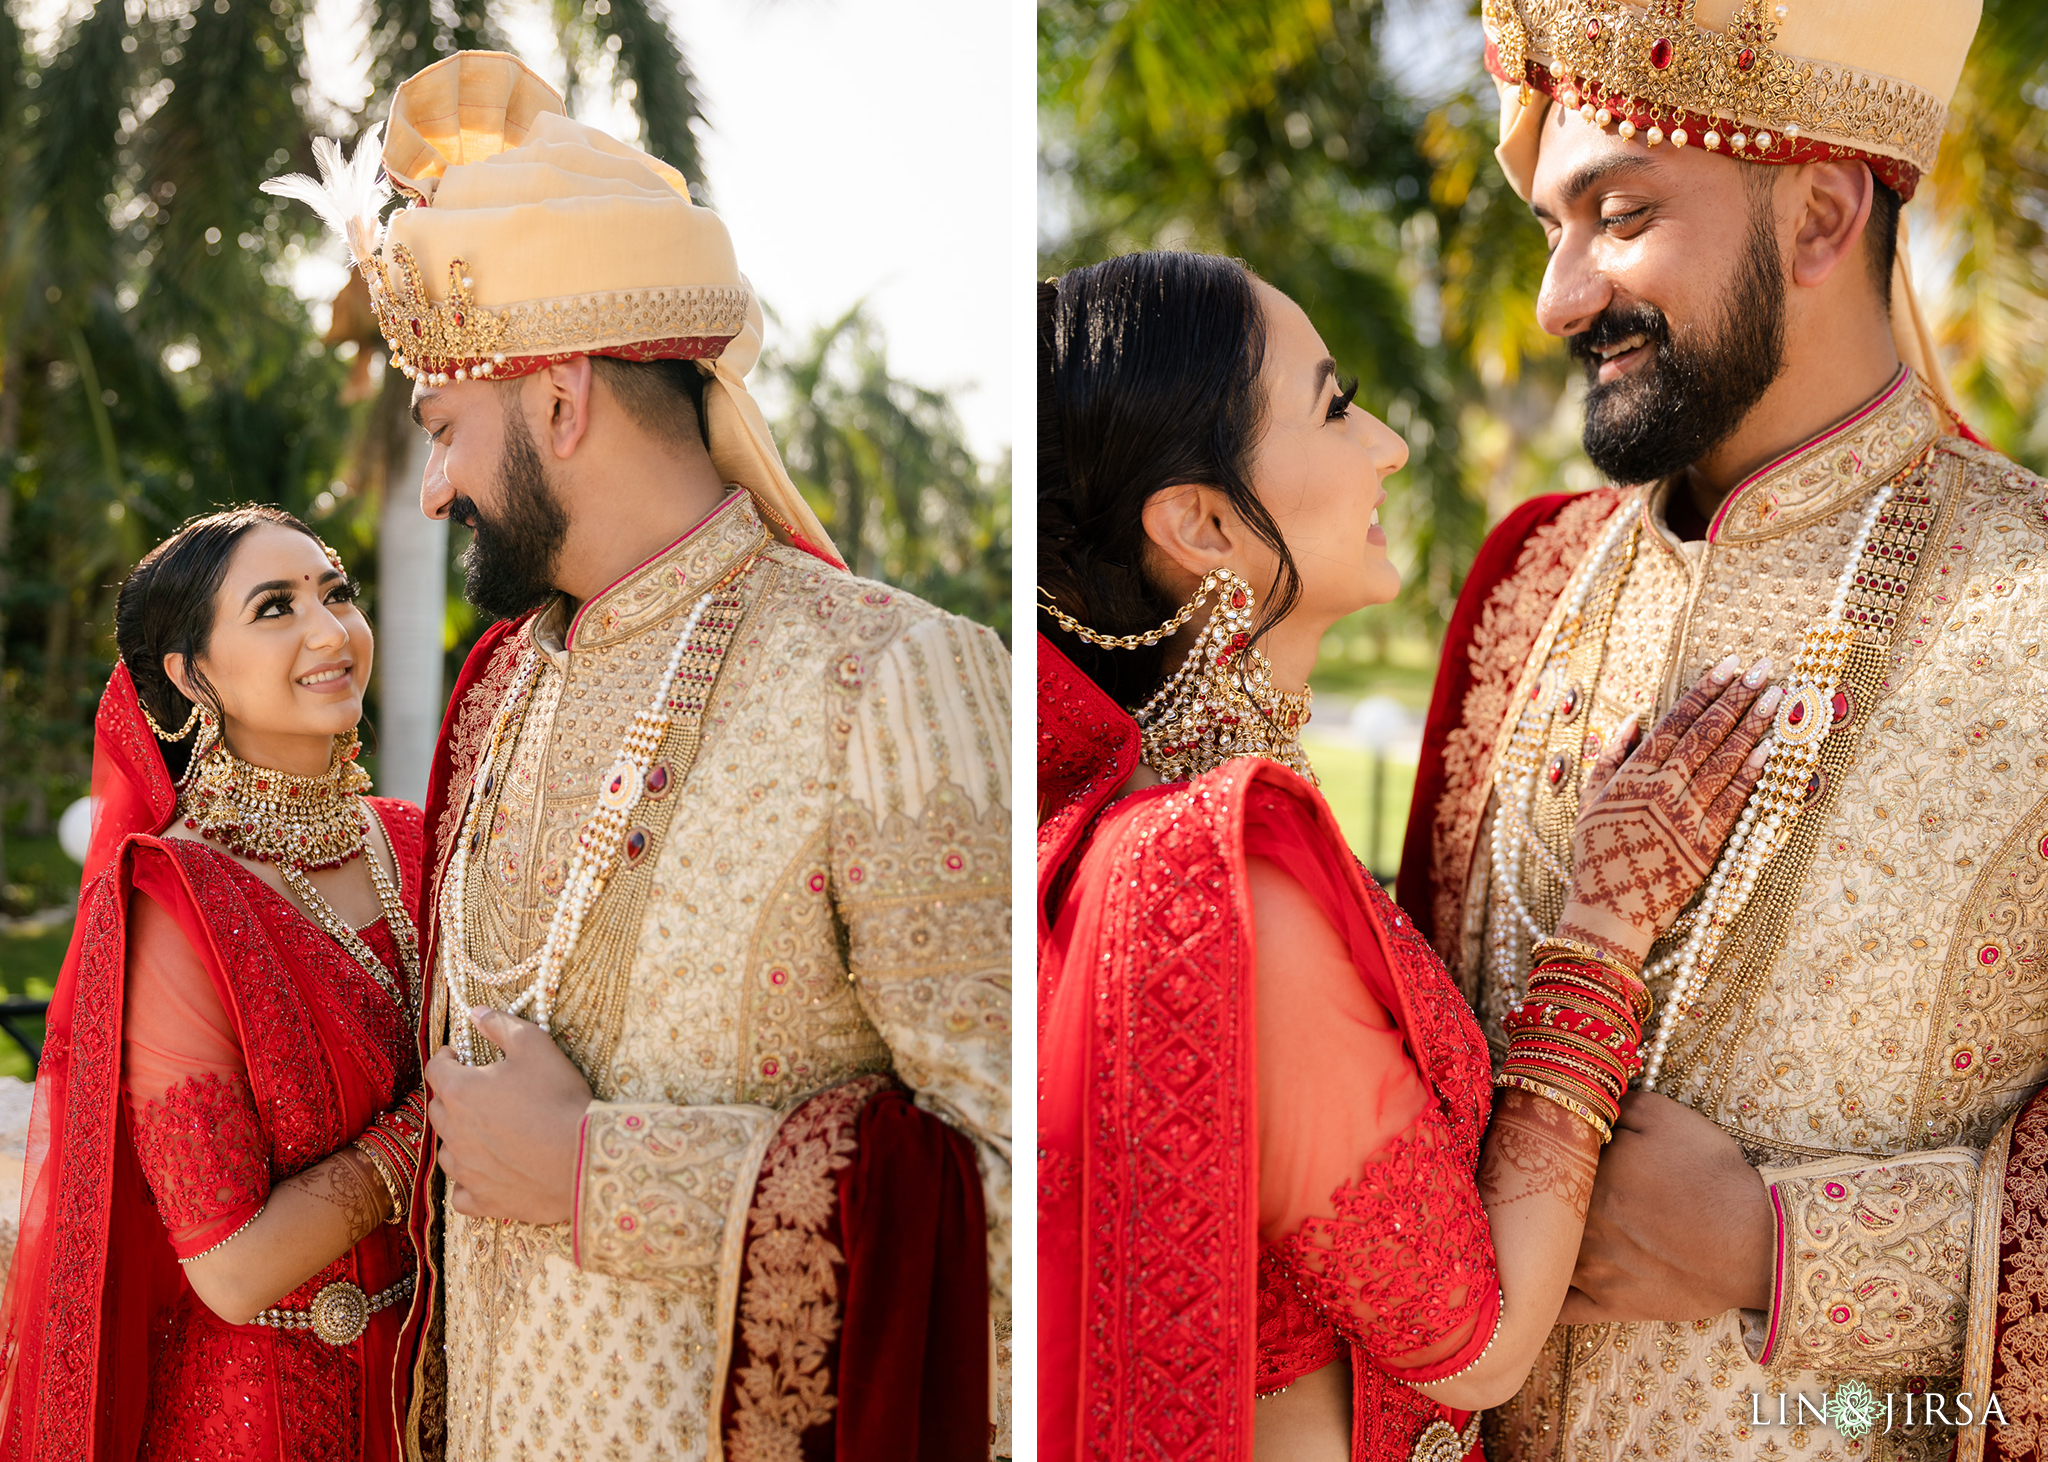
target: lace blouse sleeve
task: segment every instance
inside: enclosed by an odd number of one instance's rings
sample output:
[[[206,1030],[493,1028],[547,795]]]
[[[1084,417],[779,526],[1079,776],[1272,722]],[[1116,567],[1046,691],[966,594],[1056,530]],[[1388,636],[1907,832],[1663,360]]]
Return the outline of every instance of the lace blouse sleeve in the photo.
[[[138,1158],[176,1253],[181,1259],[193,1257],[234,1234],[260,1209],[270,1193],[270,1172],[242,1051],[229,1016],[202,961],[172,914],[140,889],[132,895],[128,921],[122,1054],[123,1088]]]
[[[1499,1295],[1489,1231],[1473,1172],[1393,1019],[1361,978],[1351,950],[1304,887],[1273,861],[1256,856],[1248,861],[1257,945],[1257,1015],[1261,1242],[1277,1245],[1304,1296],[1357,1346],[1392,1372],[1436,1371],[1485,1340]]]

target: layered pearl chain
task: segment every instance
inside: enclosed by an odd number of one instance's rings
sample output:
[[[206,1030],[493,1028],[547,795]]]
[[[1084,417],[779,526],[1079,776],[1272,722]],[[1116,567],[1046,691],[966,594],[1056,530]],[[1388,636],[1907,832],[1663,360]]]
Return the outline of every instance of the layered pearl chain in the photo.
[[[671,696],[702,618],[714,605],[730,611],[733,585],[753,564],[752,556],[722,584],[704,593],[690,609],[649,702],[636,712],[616,757],[600,776],[596,809],[579,831],[566,881],[538,950],[509,969],[489,970],[469,955],[467,886],[471,859],[482,841],[481,817],[501,763],[508,754],[539,673],[539,655],[528,647],[497,717],[487,749],[472,775],[469,807],[444,885],[442,920],[449,933],[446,967],[451,999],[465,1012],[481,1002],[479,986],[525,985],[503,1008],[515,1016],[531,1009],[533,1022],[548,1031],[566,967],[625,846],[629,818],[647,789],[654,760],[679,706]],[[478,1053],[472,1023],[458,1016],[451,1021],[451,1038],[459,1060],[472,1065]],[[696,682],[698,704],[708,693],[724,643],[717,650],[699,650],[714,657],[710,672],[684,677]]]
[[[1821,746],[1836,719],[1834,700],[1857,628],[1845,618],[1849,594],[1868,570],[1864,557],[1873,532],[1897,487],[1896,479],[1880,489],[1864,515],[1826,614],[1809,628],[1791,670],[1771,733],[1764,740],[1770,751],[1764,772],[1707,882],[1701,908],[1680,948],[1643,970],[1645,980],[1674,973],[1645,1062],[1641,1087],[1654,1090],[1675,1031],[1692,1007],[1731,927],[1749,900],[1762,869],[1782,847],[1816,777]]]
[[[1568,885],[1570,872],[1544,847],[1534,828],[1534,804],[1545,773],[1542,754],[1548,723],[1559,706],[1561,692],[1563,671],[1576,645],[1587,599],[1594,585],[1606,580],[1611,559],[1635,526],[1639,513],[1630,508],[1616,513],[1568,589],[1557,619],[1551,647],[1503,754],[1495,780],[1496,804],[1490,842],[1494,917],[1490,922],[1488,958],[1510,1014],[1522,1009],[1520,933],[1534,941],[1549,938],[1554,931],[1543,928],[1520,895],[1524,851],[1533,849],[1553,878]]]

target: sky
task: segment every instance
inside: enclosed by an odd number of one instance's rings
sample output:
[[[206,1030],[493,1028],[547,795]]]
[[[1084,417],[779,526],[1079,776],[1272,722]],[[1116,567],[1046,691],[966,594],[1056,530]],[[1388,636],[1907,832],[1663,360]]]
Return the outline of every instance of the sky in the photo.
[[[796,345],[865,298],[882,329],[895,375],[951,393],[976,454],[991,462],[1011,445],[1013,372],[1009,317],[1015,190],[1010,184],[1013,62],[1006,7],[973,0],[665,0],[667,14],[699,83],[708,125],[699,131],[711,201],[732,232],[738,259],[772,317],[767,346]],[[311,84],[338,118],[356,115],[369,93],[362,0],[318,0],[307,38]],[[562,79],[544,0],[519,0],[503,9],[512,44],[542,75]],[[345,277],[338,244],[292,276],[301,294],[324,305]],[[580,118],[633,138],[631,114],[601,86],[588,89]],[[83,8],[82,0],[30,0],[22,17],[32,37],[46,37]]]

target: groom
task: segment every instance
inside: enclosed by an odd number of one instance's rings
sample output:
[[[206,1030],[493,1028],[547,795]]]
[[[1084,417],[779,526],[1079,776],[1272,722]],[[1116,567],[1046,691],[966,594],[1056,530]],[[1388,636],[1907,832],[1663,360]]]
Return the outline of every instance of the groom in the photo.
[[[470,528],[469,597],[500,620],[469,657],[445,721],[427,806],[432,1000],[424,1036],[439,1161],[411,1205],[425,1278],[412,1320],[408,1453],[448,1457],[987,1456],[990,1440],[991,1334],[1007,1339],[1009,749],[1007,655],[993,633],[846,572],[782,465],[743,379],[759,351],[762,315],[720,223],[667,165],[565,116],[556,94],[511,56],[463,52],[413,77],[396,94],[383,167],[410,200],[363,263],[394,362],[414,378],[413,415],[433,441],[421,504]]]
[[[1772,776],[1752,801],[1758,837],[1782,836],[1770,858],[1710,896],[1728,922],[1666,940],[1652,956],[1652,1092],[1632,1096],[1602,1164],[1572,1294],[1534,1375],[1491,1419],[1490,1458],[1841,1457],[1868,1446],[1947,1456],[1962,1416],[1960,1376],[1978,1373],[1990,1326],[1968,1320],[1995,1277],[1979,1252],[1984,1145],[2048,1072],[2048,1027],[2038,995],[2048,880],[2048,532],[2042,483],[1972,438],[1954,414],[1908,280],[1898,210],[1930,168],[1978,11],[1972,0],[1900,0],[1850,7],[1740,0],[1719,32],[1698,27],[1690,0],[1656,0],[1646,11],[1588,0],[1485,0],[1488,55],[1502,94],[1501,164],[1552,246],[1537,313],[1587,371],[1585,448],[1615,487],[1528,502],[1488,538],[1457,606],[1431,711],[1401,878],[1401,900],[1464,981],[1496,1043],[1533,935],[1554,925],[1582,780],[1605,737],[1629,714],[1659,715],[1675,691],[1732,651],[1790,684]],[[1810,1412],[1850,1380],[1899,1397],[1893,1433],[1849,1446]],[[1904,1426],[1906,1392],[1944,1397],[1937,1420],[1923,1400]]]

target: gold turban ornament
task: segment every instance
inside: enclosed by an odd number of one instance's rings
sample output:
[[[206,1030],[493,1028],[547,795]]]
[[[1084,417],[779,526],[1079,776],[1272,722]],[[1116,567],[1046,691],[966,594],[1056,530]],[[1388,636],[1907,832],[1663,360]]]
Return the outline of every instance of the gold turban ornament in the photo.
[[[1518,196],[1528,199],[1545,116],[1552,103],[1577,111],[1585,121],[1645,146],[1695,146],[1765,166],[1857,157],[1906,200],[1934,165],[1948,109],[1980,17],[1981,0],[1650,0],[1646,6],[1617,0],[1481,0],[1487,62],[1501,96],[1499,163]],[[1898,354],[1954,413],[1955,403],[1912,284],[1903,214],[1892,284],[1892,326]]]
[[[567,116],[560,95],[517,57],[495,52],[460,52],[422,70],[398,87],[379,158],[377,129],[368,132],[350,161],[330,139],[315,142],[321,180],[298,176],[267,181],[264,191],[310,202],[343,238],[366,283],[393,364],[414,379],[435,382],[513,379],[580,354],[631,360],[690,359],[707,374],[705,422],[712,462],[725,479],[746,488],[780,537],[840,562],[824,528],[789,477],[745,378],[762,351],[763,315],[719,216],[691,202],[687,182],[674,167]],[[385,178],[411,201],[380,228],[378,218],[390,194]]]

